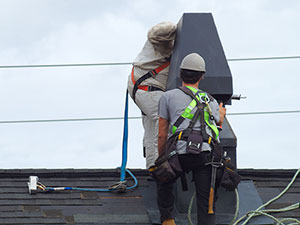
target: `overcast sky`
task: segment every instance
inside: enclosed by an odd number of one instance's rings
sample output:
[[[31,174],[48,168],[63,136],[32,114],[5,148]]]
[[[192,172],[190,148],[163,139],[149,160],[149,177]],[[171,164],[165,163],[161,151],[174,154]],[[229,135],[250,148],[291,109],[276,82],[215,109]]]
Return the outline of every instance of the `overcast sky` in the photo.
[[[212,12],[223,47],[227,58],[290,56],[300,55],[300,1],[260,0],[243,1],[239,0],[215,1],[192,0],[188,1],[180,0],[152,1],[134,0],[127,1],[79,0],[0,0],[0,65],[58,64],[75,63],[132,62],[143,46],[149,28],[162,21],[178,22],[184,12]],[[0,69],[0,121],[73,118],[110,117],[123,117],[124,104],[127,78],[132,66],[119,66]],[[115,168],[121,164],[121,155],[123,120],[112,121],[0,124],[0,168]],[[237,138],[238,168],[299,168],[300,149],[298,145],[300,113],[286,114],[227,116]],[[228,62],[233,76],[234,93],[247,96],[247,100],[237,101],[227,108],[227,113],[266,111],[299,110],[300,59],[287,60]],[[128,168],[145,168],[145,161],[142,155],[142,138],[143,130],[140,119],[129,121],[129,151]],[[129,116],[140,116],[140,112],[130,99]]]

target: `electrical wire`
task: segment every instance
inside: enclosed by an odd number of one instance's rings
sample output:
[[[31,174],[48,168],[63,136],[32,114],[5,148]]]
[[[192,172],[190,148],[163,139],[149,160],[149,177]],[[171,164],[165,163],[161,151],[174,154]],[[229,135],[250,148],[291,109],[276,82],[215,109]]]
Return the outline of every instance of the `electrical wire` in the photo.
[[[114,62],[110,63],[82,63],[60,64],[48,64],[30,65],[12,65],[0,66],[0,69],[7,69],[16,68],[14,69],[21,68],[40,68],[59,67],[81,67],[100,66],[117,66],[128,65],[132,65],[132,62],[123,62],[119,63]]]
[[[269,60],[278,60],[293,59],[300,59],[300,56],[287,56],[283,57],[279,56],[280,57],[262,57],[246,58],[236,58],[226,60],[228,61],[254,61]]]
[[[122,120],[125,118],[123,117],[106,117],[98,118],[94,117],[96,118],[84,118],[64,119],[52,119],[46,120],[48,119],[42,120],[44,119],[38,120],[14,120],[0,121],[0,124],[4,124],[23,123],[38,123],[57,122],[70,122],[89,121],[101,121],[118,120]],[[253,115],[272,114],[281,114],[296,113],[300,113],[300,110],[294,110],[292,111],[276,111],[256,112],[252,112],[232,113],[228,113],[225,115],[230,116],[249,115]],[[128,117],[128,119],[140,119],[143,117],[137,116],[133,117]]]
[[[8,69],[27,68],[40,68],[59,67],[80,67],[99,66],[114,66],[131,65],[134,63],[132,62],[118,62],[120,63],[114,62],[109,62],[107,63],[80,63],[60,64],[49,64],[29,65],[6,65],[0,66],[0,69]],[[230,62],[239,61],[253,61],[272,60],[281,60],[296,59],[300,59],[300,56],[281,56],[277,57],[263,57],[243,58],[234,58],[228,59],[226,60]]]
[[[226,115],[232,116],[241,115],[254,115],[269,114],[280,114],[295,113],[300,113],[300,110],[293,110],[291,111],[274,111],[258,112],[246,112],[242,113],[244,112],[240,113],[227,113]]]
[[[35,123],[60,122],[70,122],[87,121],[99,121],[118,120],[122,120],[125,118],[123,117],[105,117],[101,118],[84,118],[66,119],[58,119],[40,120],[23,120],[5,121],[0,121],[0,124],[4,124],[19,123]],[[143,117],[128,117],[128,119],[140,119]]]

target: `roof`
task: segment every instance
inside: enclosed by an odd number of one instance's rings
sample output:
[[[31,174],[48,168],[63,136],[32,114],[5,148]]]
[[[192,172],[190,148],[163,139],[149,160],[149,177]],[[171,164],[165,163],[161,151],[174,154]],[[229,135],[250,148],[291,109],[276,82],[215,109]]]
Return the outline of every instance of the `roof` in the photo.
[[[97,224],[118,225],[125,224],[132,225],[137,224],[142,225],[159,224],[159,217],[156,204],[155,195],[155,183],[148,175],[147,171],[143,170],[133,170],[132,172],[136,175],[139,182],[139,187],[133,190],[130,190],[125,193],[107,192],[86,192],[70,191],[46,193],[38,193],[34,195],[29,194],[27,185],[28,177],[34,175],[39,177],[40,181],[47,186],[55,187],[60,186],[82,187],[89,188],[105,188],[119,181],[119,174],[118,170],[104,169],[18,169],[6,170],[2,169],[0,172],[0,224],[28,224],[32,225],[51,224],[75,224],[86,225]],[[244,181],[252,180],[263,202],[265,202],[281,192],[290,181],[296,170],[260,170],[244,169],[238,171],[242,176]],[[270,205],[270,207],[277,208],[290,205],[300,200],[300,176],[293,185],[283,197]],[[292,217],[300,219],[300,208],[291,212],[281,213],[275,216],[282,217]],[[177,224],[187,224],[186,216],[179,215]],[[134,183],[128,178],[129,185]]]

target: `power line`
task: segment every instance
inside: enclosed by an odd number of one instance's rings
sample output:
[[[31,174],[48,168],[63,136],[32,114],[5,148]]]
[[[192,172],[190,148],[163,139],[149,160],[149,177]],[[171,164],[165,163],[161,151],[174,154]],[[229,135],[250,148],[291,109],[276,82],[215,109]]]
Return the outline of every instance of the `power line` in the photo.
[[[132,62],[121,62],[119,63],[113,62],[109,63],[85,63],[59,64],[49,64],[29,65],[12,65],[0,66],[0,69],[11,69],[16,68],[14,69],[21,68],[40,68],[59,67],[80,67],[99,66],[117,66],[128,65],[132,65]],[[227,61],[252,61],[271,60],[279,60],[296,59],[300,59],[300,56],[288,56],[284,57],[264,57],[244,58],[237,58],[227,59]]]
[[[84,118],[66,119],[48,119],[42,120],[44,119],[38,120],[20,120],[4,121],[0,121],[0,124],[4,124],[21,123],[36,123],[61,122],[70,122],[87,121],[102,121],[117,120],[121,120],[125,118],[123,117],[105,117],[101,118]],[[128,117],[128,119],[139,119],[143,117],[141,117]]]
[[[85,118],[65,119],[59,119],[39,120],[18,120],[4,121],[0,121],[0,124],[4,124],[23,123],[40,123],[59,122],[70,122],[89,121],[101,121],[118,120],[122,120],[125,118],[123,117],[104,117],[100,118]],[[227,116],[249,115],[253,115],[272,114],[279,114],[296,113],[300,113],[300,110],[296,110],[292,111],[279,111],[259,112],[254,112],[234,113],[227,113]],[[128,119],[140,119],[143,117],[128,117]]]
[[[292,111],[277,111],[261,112],[253,112],[237,113],[229,113],[225,115],[234,115],[232,116],[241,115],[255,115],[270,114],[280,114],[295,113],[300,113],[300,110],[296,110]]]
[[[247,58],[239,58],[231,59],[227,59],[227,61],[252,61],[267,60],[278,60],[293,59],[300,59],[300,56],[287,56],[285,57],[263,57]]]
[[[70,64],[47,64],[41,65],[43,64],[37,65],[16,65],[0,66],[0,69],[18,68],[36,68],[53,67],[80,67],[97,66],[113,66],[126,65],[130,65],[133,63],[129,62],[113,63],[115,62],[111,63],[91,63],[83,64],[85,63],[77,64],[76,63]]]

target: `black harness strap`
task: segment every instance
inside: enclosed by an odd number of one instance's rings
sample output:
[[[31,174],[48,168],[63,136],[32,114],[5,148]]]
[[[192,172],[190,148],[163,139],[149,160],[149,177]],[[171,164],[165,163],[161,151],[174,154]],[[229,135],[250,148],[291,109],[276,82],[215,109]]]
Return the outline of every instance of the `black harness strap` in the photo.
[[[135,102],[135,98],[137,90],[138,90],[138,86],[144,81],[149,78],[152,77],[152,72],[153,71],[154,71],[156,70],[152,70],[147,73],[138,79],[134,85],[133,89],[133,93],[132,94],[134,102]]]
[[[182,173],[181,177],[180,175],[182,188],[183,191],[187,191],[188,189],[188,187],[186,175],[185,173]]]

